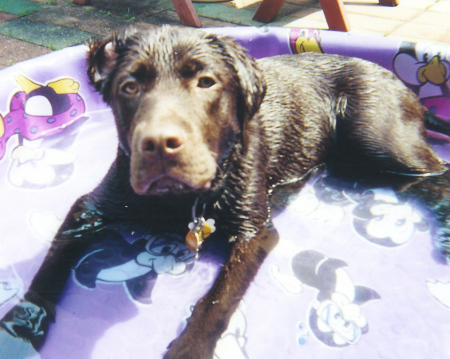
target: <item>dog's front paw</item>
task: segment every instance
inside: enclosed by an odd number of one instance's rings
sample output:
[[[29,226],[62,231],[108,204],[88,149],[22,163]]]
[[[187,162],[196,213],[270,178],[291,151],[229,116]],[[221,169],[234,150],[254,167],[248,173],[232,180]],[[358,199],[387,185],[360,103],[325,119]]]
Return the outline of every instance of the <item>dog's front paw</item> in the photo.
[[[48,329],[50,323],[54,317],[53,308],[49,308],[46,309],[42,306],[33,303],[25,299],[18,303],[4,316],[0,322],[0,328],[14,338],[23,339],[24,342],[29,343],[38,350],[44,342]],[[1,355],[0,358],[4,358]]]

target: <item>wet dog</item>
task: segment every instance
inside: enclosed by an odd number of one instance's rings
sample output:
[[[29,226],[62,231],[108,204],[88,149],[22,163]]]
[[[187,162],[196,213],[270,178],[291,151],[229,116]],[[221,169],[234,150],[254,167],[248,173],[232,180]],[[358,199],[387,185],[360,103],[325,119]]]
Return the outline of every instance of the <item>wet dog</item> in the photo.
[[[197,303],[184,331],[168,348],[165,359],[212,359],[216,343],[266,256],[277,243],[278,236],[270,217],[270,196],[277,186],[301,181],[324,163],[334,173],[371,180],[381,178],[397,183],[409,182],[443,174],[447,168],[425,141],[425,111],[415,95],[390,72],[374,64],[358,59],[312,53],[274,57],[255,61],[233,40],[198,30],[165,26],[141,31],[130,29],[106,39],[92,42],[88,53],[89,75],[92,83],[113,110],[120,142],[116,160],[98,188],[75,203],[58,233],[46,258],[23,300],[3,318],[3,328],[13,335],[27,339],[37,348],[42,344],[54,315],[54,307],[71,272],[88,244],[96,240],[96,235],[107,223],[124,222],[149,226],[154,233],[173,232],[185,236],[193,211],[197,221],[187,237],[189,248],[196,252],[204,240],[213,242],[215,234],[207,238],[211,229],[202,217],[207,216],[216,220],[217,232],[233,242],[229,257],[209,292]],[[43,313],[33,326],[26,326],[16,320],[28,308],[34,308],[34,313]],[[446,233],[442,238],[442,248],[446,250]]]

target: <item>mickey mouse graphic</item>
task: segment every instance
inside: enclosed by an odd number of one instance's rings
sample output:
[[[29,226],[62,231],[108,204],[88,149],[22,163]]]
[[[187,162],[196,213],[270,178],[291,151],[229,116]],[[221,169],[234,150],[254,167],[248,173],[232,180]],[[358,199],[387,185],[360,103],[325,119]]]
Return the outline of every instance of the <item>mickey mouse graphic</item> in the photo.
[[[297,254],[292,261],[292,268],[296,277],[304,284],[320,290],[310,310],[309,322],[312,333],[324,344],[331,347],[344,347],[357,344],[368,331],[368,321],[361,312],[361,305],[375,299],[380,299],[379,293],[367,287],[355,285],[349,275],[343,268],[347,264],[339,259],[329,258],[319,252],[312,250],[306,250]]]
[[[97,232],[98,240],[79,261],[74,272],[74,277],[77,283],[86,288],[95,288],[97,281],[107,283],[123,283],[132,300],[145,304],[150,304],[152,290],[159,274],[166,274],[179,275],[191,269],[196,259],[196,254],[190,251],[181,237],[173,234],[154,235],[142,229],[116,228],[107,227]]]

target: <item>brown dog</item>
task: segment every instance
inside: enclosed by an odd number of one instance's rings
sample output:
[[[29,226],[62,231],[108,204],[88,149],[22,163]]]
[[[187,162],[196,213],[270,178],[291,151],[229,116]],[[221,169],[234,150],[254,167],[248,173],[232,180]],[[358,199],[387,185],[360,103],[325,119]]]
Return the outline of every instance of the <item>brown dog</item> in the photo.
[[[441,174],[447,169],[425,141],[424,109],[415,95],[387,70],[363,60],[314,53],[268,58],[256,62],[233,40],[194,29],[165,26],[142,31],[127,30],[108,39],[91,43],[88,58],[90,79],[113,109],[120,141],[117,158],[101,185],[91,193],[77,201],[57,235],[49,253],[25,297],[3,320],[3,326],[13,335],[28,339],[38,348],[43,341],[49,324],[53,320],[54,306],[73,267],[86,247],[106,223],[126,222],[147,225],[156,233],[175,232],[185,237],[193,206],[199,223],[190,236],[189,246],[195,251],[206,234],[201,218],[204,214],[215,219],[218,231],[234,242],[231,254],[211,289],[197,304],[183,333],[171,343],[165,359],[212,359],[216,343],[264,259],[277,242],[278,237],[270,218],[270,195],[275,186],[304,179],[314,168],[326,162],[334,172],[368,177],[409,178]],[[13,319],[27,306],[43,310],[37,330],[22,327]]]

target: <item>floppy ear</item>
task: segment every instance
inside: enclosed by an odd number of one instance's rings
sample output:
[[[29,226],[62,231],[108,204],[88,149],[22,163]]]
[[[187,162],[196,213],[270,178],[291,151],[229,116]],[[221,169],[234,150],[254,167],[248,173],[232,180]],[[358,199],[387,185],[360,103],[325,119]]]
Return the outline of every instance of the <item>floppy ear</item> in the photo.
[[[87,58],[88,62],[88,76],[92,84],[97,91],[101,92],[103,83],[114,67],[117,59],[117,54],[115,50],[115,42],[113,37],[101,40],[95,40],[90,42]]]
[[[214,40],[218,41],[219,45],[222,49],[223,55],[227,63],[234,71],[236,75],[235,79],[238,85],[238,94],[237,113],[238,117],[242,122],[245,127],[245,122],[251,119],[258,110],[266,92],[266,83],[263,75],[254,58],[250,56],[244,48],[234,40],[225,36],[216,36]]]
[[[89,43],[89,48],[87,57],[88,63],[88,75],[91,82],[95,89],[103,94],[104,98],[109,102],[109,96],[107,88],[108,82],[108,75],[114,70],[120,54],[124,52],[133,40],[133,37],[138,31],[136,27],[130,27],[122,31],[115,33],[110,37],[102,40],[94,40]]]

